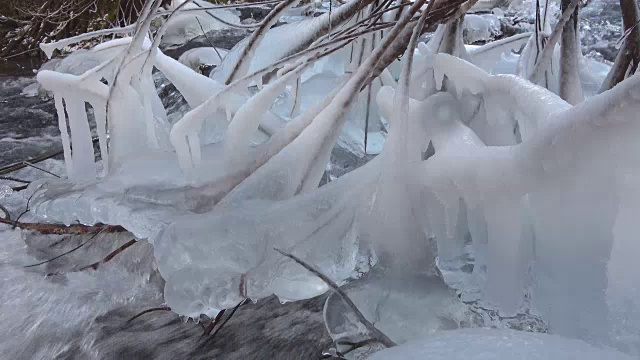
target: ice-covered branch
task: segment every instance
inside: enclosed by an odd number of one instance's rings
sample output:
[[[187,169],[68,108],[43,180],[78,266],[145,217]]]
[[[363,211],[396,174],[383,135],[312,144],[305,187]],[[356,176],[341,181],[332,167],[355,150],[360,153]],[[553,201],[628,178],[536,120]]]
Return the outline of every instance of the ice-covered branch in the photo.
[[[67,46],[80,42],[92,39],[100,36],[116,34],[130,34],[134,32],[136,28],[136,24],[132,24],[125,27],[121,27],[108,29],[99,30],[79,35],[61,40],[56,42],[50,43],[44,43],[40,44],[40,47],[50,59],[54,51],[58,49],[62,49]]]
[[[580,60],[582,56],[580,42],[578,36],[578,7],[576,6],[570,20],[565,23],[562,33],[560,53],[559,96],[571,104],[574,105],[584,100],[584,96],[582,90],[582,86],[579,75],[580,64]],[[566,10],[571,4],[570,0],[562,0],[562,9]]]

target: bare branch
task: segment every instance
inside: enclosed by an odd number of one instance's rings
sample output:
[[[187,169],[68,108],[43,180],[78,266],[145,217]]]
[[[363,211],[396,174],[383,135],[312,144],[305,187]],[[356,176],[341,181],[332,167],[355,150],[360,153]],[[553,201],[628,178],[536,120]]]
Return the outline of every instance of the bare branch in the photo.
[[[29,268],[38,266],[49,263],[60,258],[73,252],[81,248],[87,244],[92,240],[98,235],[101,233],[99,232],[98,232],[82,243],[76,247],[52,258],[38,263],[24,266],[25,268]]]
[[[133,239],[119,247],[101,260],[92,264],[82,267],[77,271],[82,271],[90,269],[97,270],[99,266],[108,262],[128,248],[137,243],[137,239]]]
[[[113,225],[107,225],[99,223],[95,225],[90,226],[79,224],[70,225],[39,223],[26,223],[14,221],[7,218],[0,218],[0,223],[17,227],[23,230],[28,230],[35,231],[41,234],[62,235],[70,235],[93,234],[101,232],[109,233],[126,232],[127,230],[121,226]]]

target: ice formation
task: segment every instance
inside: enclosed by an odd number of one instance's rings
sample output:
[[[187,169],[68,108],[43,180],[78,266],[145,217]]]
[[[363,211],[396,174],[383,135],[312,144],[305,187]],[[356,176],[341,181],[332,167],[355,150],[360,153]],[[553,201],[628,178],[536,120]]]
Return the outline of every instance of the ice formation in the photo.
[[[108,41],[81,55],[99,64],[74,75],[42,70],[37,80],[55,96],[69,179],[34,182],[38,190],[31,203],[33,213],[53,221],[118,224],[153,244],[157,265],[165,281],[165,301],[175,312],[189,317],[212,316],[246,298],[258,299],[274,294],[287,301],[313,297],[328,290],[324,283],[272,250],[274,246],[298,255],[341,284],[374,266],[375,270],[349,286],[349,291],[368,316],[379,316],[379,326],[401,341],[474,322],[467,309],[445,283],[437,267],[456,271],[467,264],[469,246],[474,258],[473,278],[482,300],[509,316],[529,306],[541,313],[553,332],[639,351],[637,341],[619,334],[636,334],[640,324],[633,266],[633,216],[638,206],[634,180],[637,176],[636,136],[639,126],[632,121],[640,98],[640,78],[638,74],[599,96],[594,91],[602,78],[588,69],[595,68],[574,51],[570,54],[582,68],[572,75],[572,95],[582,90],[587,97],[563,100],[558,75],[548,69],[558,56],[550,26],[537,34],[523,34],[477,47],[464,46],[462,19],[439,26],[431,41],[408,49],[401,72],[396,61],[369,85],[366,81],[373,66],[410,15],[400,11],[395,28],[343,45],[324,59],[317,56],[325,47],[293,56],[296,51],[322,43],[333,28],[353,20],[358,1],[351,1],[330,13],[253,35],[226,54],[210,77],[200,75],[187,66],[156,49],[160,38],[146,39],[147,21],[134,36]],[[342,128],[359,143],[370,130],[378,136],[369,138],[378,158],[318,189],[335,143],[340,141]],[[171,124],[153,85],[152,68],[161,72],[175,85],[192,109]],[[93,108],[105,173],[98,177],[85,108],[87,103]],[[348,323],[339,320],[345,309],[332,296],[327,304],[326,323],[334,339]],[[396,323],[396,313],[418,307],[434,309],[404,323]],[[547,46],[541,55],[534,52],[544,36]],[[159,31],[171,33],[172,18]],[[360,145],[342,140],[356,154]],[[263,24],[265,30],[277,20],[273,17]],[[511,53],[526,43],[521,56]]]

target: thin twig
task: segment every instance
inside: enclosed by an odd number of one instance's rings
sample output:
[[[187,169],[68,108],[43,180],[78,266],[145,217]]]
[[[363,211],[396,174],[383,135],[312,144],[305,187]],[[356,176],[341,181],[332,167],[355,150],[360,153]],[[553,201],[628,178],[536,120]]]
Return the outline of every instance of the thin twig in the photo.
[[[17,226],[21,217],[30,211],[30,202],[39,189],[43,186],[46,185],[46,182],[37,187],[35,191],[31,194],[27,200],[26,208],[25,209],[16,219],[13,224],[12,230],[13,228],[14,230]]]
[[[222,63],[223,59],[218,50],[213,43],[209,38],[203,28],[199,19],[197,17],[195,18],[205,38],[209,43],[214,50]]]
[[[70,250],[52,258],[48,260],[38,263],[24,266],[24,268],[29,268],[39,266],[44,264],[49,263],[75,251],[79,249],[84,246],[97,236],[97,235],[101,233],[99,232],[90,237],[90,238],[76,247]]]
[[[216,334],[220,331],[231,318],[233,316],[240,306],[244,304],[247,300],[248,299],[244,299],[237,304],[227,318],[221,324],[211,336],[209,339],[211,339],[215,338]]]
[[[347,295],[335,282],[315,268],[294,255],[284,252],[277,248],[273,249],[282,255],[291,259],[321,279],[330,288],[336,293],[337,293],[344,302],[352,311],[358,319],[367,329],[374,338],[387,347],[393,347],[398,345],[386,335],[378,329],[368,320],[366,318],[353,302]]]
[[[22,180],[17,178],[6,176],[0,176],[0,180],[3,180],[17,182],[27,184],[31,183],[31,181]]]
[[[338,341],[336,345],[343,345],[350,346],[350,348],[346,351],[342,352],[338,352],[338,355],[343,356],[349,353],[365,346],[379,341],[376,339],[367,339],[359,342]]]
[[[160,311],[171,311],[171,308],[166,306],[162,307],[158,307],[145,310],[129,319],[127,322],[127,324],[144,315],[151,312]]]
[[[97,270],[99,266],[108,262],[128,248],[137,243],[137,239],[133,239],[119,247],[110,253],[105,257],[101,260],[89,265],[82,267],[77,271],[82,271],[90,269]]]
[[[60,176],[45,169],[39,167],[27,161],[23,161],[24,164],[28,166],[36,169],[46,173],[54,176],[58,178],[60,178]]]
[[[127,230],[121,226],[117,225],[108,225],[100,223],[91,226],[80,224],[65,225],[61,224],[35,223],[25,223],[4,218],[0,218],[0,223],[13,226],[24,230],[29,230],[38,232],[42,234],[51,235],[71,235],[94,234],[100,232],[111,233],[122,232],[126,232]]]
[[[19,170],[28,166],[25,162],[32,164],[38,163],[43,161],[63,154],[62,149],[57,151],[51,152],[26,160],[27,161],[22,161],[4,166],[0,170],[0,175],[3,175]],[[91,140],[94,144],[99,141],[99,137],[95,137]]]

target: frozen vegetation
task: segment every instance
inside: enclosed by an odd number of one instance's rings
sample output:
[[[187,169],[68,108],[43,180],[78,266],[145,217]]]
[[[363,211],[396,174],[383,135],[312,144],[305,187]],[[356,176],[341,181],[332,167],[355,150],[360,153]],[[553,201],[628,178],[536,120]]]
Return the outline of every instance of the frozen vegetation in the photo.
[[[640,210],[640,158],[638,154],[640,77],[625,69],[620,83],[613,81],[616,66],[582,55],[579,28],[572,23],[579,1],[544,6],[532,17],[533,3],[477,3],[491,10],[458,18],[422,1],[384,10],[377,1],[352,0],[311,17],[295,0],[279,1],[260,23],[241,22],[236,8],[212,7],[203,1],[173,1],[165,12],[158,1],[148,1],[137,25],[111,31],[120,35],[54,62],[37,72],[38,84],[54,96],[65,165],[54,164],[62,178],[44,177],[28,185],[30,220],[50,223],[121,226],[142,242],[117,263],[134,262],[116,274],[138,289],[163,288],[163,304],[186,319],[212,318],[248,299],[257,301],[275,294],[283,303],[313,298],[330,290],[325,282],[273,248],[296,255],[342,286],[366,318],[400,346],[377,353],[371,359],[567,359],[629,359],[640,354],[640,296],[635,216]],[[324,321],[338,351],[345,352],[344,343],[367,340],[367,331],[335,292],[325,302]],[[233,26],[254,31],[232,49],[201,47],[187,51],[177,60],[166,55],[160,47],[182,44],[202,34]],[[123,303],[130,296],[115,287],[110,293],[113,276],[101,288],[100,272],[71,274],[65,287],[38,280],[51,289],[49,302],[71,297],[83,285]],[[370,161],[338,177],[331,175],[334,147]],[[503,36],[504,23],[515,13],[535,20],[515,36]],[[103,31],[41,46],[48,54],[110,31]],[[174,86],[185,105],[178,109],[167,106],[160,84]],[[19,259],[0,258],[13,277],[15,264],[28,261],[24,252]],[[3,233],[16,248],[24,235],[19,231]],[[361,357],[379,348],[375,346],[354,352]],[[424,23],[436,30],[427,37],[422,32]],[[6,191],[13,211],[17,196]],[[113,235],[115,243],[128,236]]]

